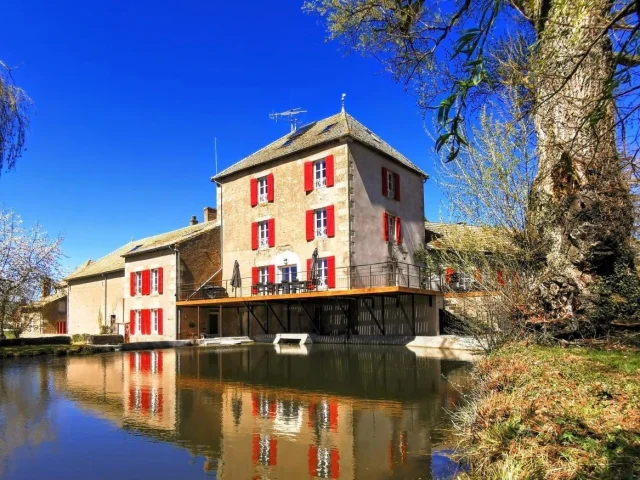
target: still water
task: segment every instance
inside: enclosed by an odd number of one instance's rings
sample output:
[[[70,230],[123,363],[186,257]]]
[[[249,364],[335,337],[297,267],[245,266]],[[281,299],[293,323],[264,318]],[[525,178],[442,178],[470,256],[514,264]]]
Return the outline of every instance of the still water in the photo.
[[[0,477],[4,479],[124,479],[133,478],[170,479],[211,478],[234,479],[338,479],[447,478],[452,465],[444,455],[446,431],[449,425],[446,411],[454,407],[470,384],[468,363],[430,358],[403,347],[314,345],[309,347],[263,345],[220,349],[191,348],[107,354],[85,357],[9,360],[0,363]]]

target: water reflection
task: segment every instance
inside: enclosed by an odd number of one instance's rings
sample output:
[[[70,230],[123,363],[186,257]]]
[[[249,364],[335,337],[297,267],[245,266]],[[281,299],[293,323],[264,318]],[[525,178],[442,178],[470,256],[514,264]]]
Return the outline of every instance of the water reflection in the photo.
[[[230,347],[223,349],[161,350],[31,362],[23,372],[43,372],[47,387],[34,390],[34,381],[20,383],[14,369],[0,368],[0,412],[5,412],[19,398],[29,398],[41,407],[24,411],[28,421],[54,417],[49,404],[53,388],[61,403],[84,414],[74,418],[74,430],[67,435],[83,435],[90,428],[95,442],[123,442],[129,446],[116,467],[108,463],[109,476],[96,467],[94,478],[112,476],[122,467],[121,478],[135,478],[128,466],[145,463],[145,477],[174,478],[177,467],[182,477],[201,477],[203,472],[223,479],[356,478],[431,478],[435,470],[443,470],[441,457],[431,455],[441,447],[443,430],[447,425],[444,409],[456,405],[468,383],[468,364],[461,362],[420,357],[407,349],[396,347],[306,345],[277,348],[273,346]],[[2,414],[4,431],[26,421]],[[73,462],[74,451],[60,450],[58,460]],[[119,440],[103,440],[101,434],[115,427]],[[37,474],[37,464],[28,469],[23,465],[15,472]],[[55,430],[49,426],[47,440],[56,444]],[[4,457],[11,458],[13,453],[3,445]],[[162,465],[155,456],[162,446]],[[90,422],[95,418],[107,419],[107,423]]]

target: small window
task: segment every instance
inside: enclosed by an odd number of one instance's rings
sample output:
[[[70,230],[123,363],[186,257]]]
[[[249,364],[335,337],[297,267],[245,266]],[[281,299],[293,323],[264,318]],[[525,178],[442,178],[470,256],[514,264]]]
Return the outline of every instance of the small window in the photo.
[[[325,187],[327,178],[326,177],[326,163],[325,159],[323,159],[318,161],[314,162],[314,188],[318,188]]]
[[[291,265],[285,266],[280,267],[281,279],[282,282],[290,282],[297,281],[297,265]]]
[[[158,311],[157,309],[153,309],[152,311],[151,309],[151,316],[153,332],[155,334],[159,333],[158,332]]]
[[[395,177],[395,173],[388,171],[387,172],[387,197],[393,199],[395,199],[395,184],[396,186]]]
[[[268,201],[268,183],[266,175],[265,177],[258,178],[258,199],[259,203],[267,203]]]
[[[327,287],[328,271],[328,260],[325,258],[321,259],[318,259],[318,274],[317,278],[319,287]]]
[[[151,272],[151,292],[154,293],[158,293],[159,277],[159,273],[158,269],[152,269]]]
[[[268,221],[259,222],[258,228],[259,240],[259,248],[267,248],[269,245],[269,234]]]
[[[315,215],[315,238],[322,237],[327,237],[327,212],[326,207],[322,209],[316,210]]]
[[[266,267],[259,267],[259,271],[258,279],[259,283],[263,284],[267,284],[268,282],[268,267],[264,266]]]
[[[396,219],[394,216],[388,215],[387,226],[388,235],[388,239],[389,243],[395,243],[396,241]]]
[[[137,295],[141,295],[142,293],[142,272],[135,272],[135,294]]]

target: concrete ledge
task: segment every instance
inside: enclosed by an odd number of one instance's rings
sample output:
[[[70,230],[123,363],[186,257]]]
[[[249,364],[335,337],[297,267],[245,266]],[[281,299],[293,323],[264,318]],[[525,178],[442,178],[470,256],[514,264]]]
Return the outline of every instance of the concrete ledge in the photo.
[[[276,334],[274,341],[273,339],[273,344],[279,344],[283,340],[297,340],[299,345],[303,345],[307,343],[313,343],[310,334],[302,333],[285,333],[281,334]]]
[[[407,347],[418,347],[439,349],[454,350],[481,351],[482,347],[480,343],[471,337],[463,337],[452,335],[442,335],[438,336],[416,336],[411,342],[407,343]]]
[[[175,341],[165,341],[143,342],[136,342],[123,344],[121,347],[122,351],[146,350],[149,349],[160,349],[181,347],[188,346],[192,346],[193,342],[190,340],[177,340]]]

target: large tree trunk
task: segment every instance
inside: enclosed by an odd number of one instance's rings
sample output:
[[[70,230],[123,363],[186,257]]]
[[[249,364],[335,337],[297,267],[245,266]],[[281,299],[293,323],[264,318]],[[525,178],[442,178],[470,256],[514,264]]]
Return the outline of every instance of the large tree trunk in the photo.
[[[535,123],[538,144],[539,170],[534,186],[535,217],[546,243],[547,272],[541,290],[541,304],[548,318],[571,320],[566,326],[574,332],[579,324],[573,320],[587,315],[593,302],[593,287],[598,280],[612,274],[616,262],[633,263],[629,248],[633,222],[629,193],[616,143],[614,104],[612,96],[612,83],[615,67],[611,43],[607,33],[602,34],[611,5],[611,0],[534,0],[531,13],[539,39],[538,50],[534,56],[531,73],[535,87]]]

